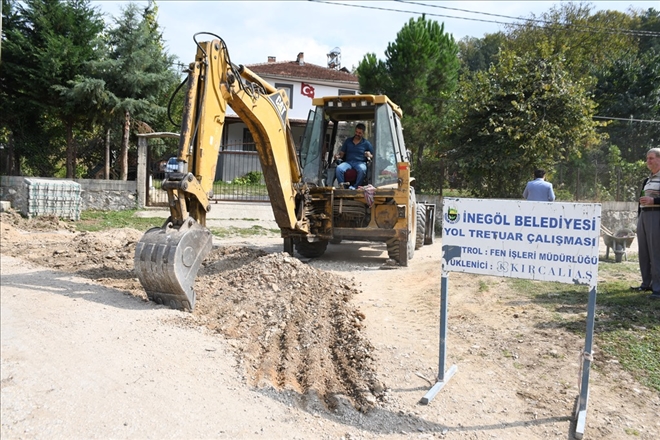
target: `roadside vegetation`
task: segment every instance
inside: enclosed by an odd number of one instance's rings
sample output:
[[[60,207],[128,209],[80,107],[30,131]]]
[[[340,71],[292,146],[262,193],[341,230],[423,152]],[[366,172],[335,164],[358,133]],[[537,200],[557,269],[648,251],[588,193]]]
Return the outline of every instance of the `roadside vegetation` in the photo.
[[[632,292],[629,287],[639,284],[639,269],[637,260],[632,259],[618,263],[601,260],[599,264],[599,280],[597,290],[595,325],[595,357],[594,368],[606,370],[610,362],[617,362],[639,382],[660,392],[660,303],[649,299],[649,292]],[[507,281],[518,294],[529,297],[536,303],[553,312],[553,321],[547,325],[562,327],[570,331],[583,336],[586,330],[586,316],[588,297],[588,287],[518,279],[511,279]]]
[[[249,194],[252,196],[260,196],[267,200],[268,196],[268,192],[264,180],[263,173],[259,172],[251,171],[240,177],[236,177],[231,182],[217,181],[213,182],[213,189],[214,195],[225,197],[237,196]]]
[[[75,223],[76,230],[92,232],[115,228],[132,228],[144,232],[153,227],[161,227],[166,219],[159,217],[139,217],[135,215],[138,210],[108,211],[87,210],[82,212],[80,220]],[[239,236],[248,237],[252,236],[280,234],[279,229],[269,229],[258,225],[245,228],[231,227],[210,227],[209,229],[213,235],[219,238],[223,238]],[[252,220],[250,219],[240,219],[243,220]]]
[[[148,217],[139,217],[135,216],[136,210],[110,211],[91,210],[81,211],[80,221],[75,222],[76,229],[79,231],[95,232],[115,228],[132,228],[143,232],[153,227],[161,227],[164,221],[164,218]]]

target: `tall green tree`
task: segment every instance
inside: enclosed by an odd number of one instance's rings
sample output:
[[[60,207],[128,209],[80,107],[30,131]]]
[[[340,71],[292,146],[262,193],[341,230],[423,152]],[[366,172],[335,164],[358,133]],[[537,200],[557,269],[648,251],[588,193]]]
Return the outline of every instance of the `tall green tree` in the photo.
[[[535,53],[541,57],[548,52],[559,55],[563,58],[565,67],[575,79],[583,80],[590,77],[594,69],[609,66],[614,60],[637,47],[636,38],[632,32],[635,25],[633,16],[622,12],[609,10],[592,13],[593,4],[564,2],[539,15],[532,14],[524,26],[509,27],[507,48],[521,56],[526,53]]]
[[[660,53],[651,48],[643,53],[630,53],[614,61],[612,66],[597,73],[598,82],[595,88],[595,99],[599,104],[599,114],[617,118],[630,118],[630,121],[612,120],[604,130],[609,136],[610,143],[618,146],[624,159],[631,163],[644,158],[647,150],[660,144],[660,123],[651,121],[660,121]]]
[[[397,34],[395,41],[388,44],[385,54],[385,60],[379,60],[374,53],[367,54],[359,64],[356,71],[359,79],[361,91],[365,93],[386,94],[403,109],[404,116],[402,122],[406,135],[406,144],[415,151],[416,167],[420,167],[426,151],[438,151],[442,145],[441,141],[448,104],[456,87],[459,69],[458,48],[452,36],[444,32],[444,25],[428,20],[423,16],[416,19],[411,19]]]
[[[639,25],[636,28],[643,33],[639,38],[639,46],[640,52],[645,52],[653,48],[656,52],[660,52],[660,38],[656,35],[660,34],[660,11],[654,8],[650,8],[645,11],[637,15]]]
[[[475,72],[471,81],[465,82],[460,97],[464,111],[458,112],[452,128],[452,159],[458,163],[463,179],[469,183],[470,192],[475,196],[503,198],[520,197],[525,182],[534,168],[543,168],[552,170],[556,162],[580,155],[582,151],[598,144],[599,140],[595,130],[597,123],[592,118],[595,106],[582,82],[573,80],[559,55],[548,55],[543,59],[531,54],[520,56],[506,51],[501,54],[498,65],[493,65],[486,71]]]
[[[482,38],[470,37],[466,37],[458,42],[459,50],[459,57],[463,69],[471,72],[488,69],[492,63],[497,62],[497,57],[501,49],[506,48],[507,38],[503,32],[499,32],[492,34],[487,34]]]
[[[98,43],[104,24],[100,14],[90,4],[89,0],[27,0],[16,4],[16,14],[11,19],[3,50],[3,92],[13,105],[26,105],[18,111],[31,119],[14,120],[10,130],[17,145],[28,145],[22,140],[28,140],[30,132],[24,138],[21,125],[31,125],[35,131],[48,132],[47,140],[42,138],[41,150],[56,152],[64,146],[66,163],[66,175],[70,178],[75,177],[76,169],[77,147],[80,141],[75,136],[79,123],[88,121],[90,113],[77,102],[71,100],[71,94],[62,93],[62,88],[66,89],[75,78],[88,76],[90,63],[103,57]]]
[[[108,89],[116,99],[114,111],[123,115],[122,139],[119,160],[122,180],[126,180],[128,173],[128,154],[131,128],[137,124],[144,130],[151,123],[158,120],[165,114],[166,93],[178,79],[173,69],[174,59],[163,49],[162,36],[157,25],[156,15],[157,11],[155,2],[151,2],[144,10],[132,3],[122,10],[121,16],[115,20],[115,26],[108,32],[109,38],[110,54],[107,60],[99,66]]]
[[[29,102],[19,84],[21,68],[21,52],[17,42],[24,37],[20,32],[21,18],[16,9],[16,2],[12,0],[2,1],[2,18],[3,22],[2,33],[2,64],[0,68],[0,140],[6,147],[0,154],[0,158],[3,162],[0,173],[10,175],[21,175],[21,169],[20,164],[28,148],[27,136],[28,132],[20,122],[27,120],[38,120],[38,114],[28,116],[29,110],[34,110],[28,106]]]

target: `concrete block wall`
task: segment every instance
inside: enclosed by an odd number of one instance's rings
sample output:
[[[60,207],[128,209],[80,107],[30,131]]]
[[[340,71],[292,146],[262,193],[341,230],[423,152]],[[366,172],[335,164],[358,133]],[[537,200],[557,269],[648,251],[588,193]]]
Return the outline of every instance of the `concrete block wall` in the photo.
[[[637,202],[601,202],[601,224],[613,232],[625,228],[636,232],[636,228],[638,213],[638,206]]]
[[[28,208],[28,186],[23,176],[0,176],[0,200],[10,202],[12,208],[20,212],[27,212]]]
[[[137,208],[137,188],[136,181],[107,180],[93,179],[75,179],[75,181],[81,185],[82,193],[81,192],[83,210],[125,210]]]
[[[137,187],[135,181],[102,180],[94,179],[74,179],[75,182],[81,185],[81,210],[124,210],[137,208]],[[13,209],[20,212],[27,212],[28,202],[28,186],[23,176],[0,176],[0,200],[10,202]],[[46,180],[63,180],[59,179],[42,178]]]

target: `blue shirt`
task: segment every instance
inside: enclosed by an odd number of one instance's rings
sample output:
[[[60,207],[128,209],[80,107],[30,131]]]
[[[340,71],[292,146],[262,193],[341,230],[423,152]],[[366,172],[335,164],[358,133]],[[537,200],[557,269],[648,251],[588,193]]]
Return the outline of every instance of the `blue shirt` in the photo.
[[[546,202],[555,200],[555,193],[554,195],[552,184],[548,182],[541,178],[534,179],[536,180],[528,182],[526,187],[523,193],[523,197],[529,201],[544,201]]]
[[[363,137],[357,145],[353,141],[354,137],[350,137],[345,140],[341,147],[340,151],[344,153],[343,160],[349,163],[365,163],[366,161],[365,152],[368,151],[373,155],[374,151],[372,146],[370,142]]]

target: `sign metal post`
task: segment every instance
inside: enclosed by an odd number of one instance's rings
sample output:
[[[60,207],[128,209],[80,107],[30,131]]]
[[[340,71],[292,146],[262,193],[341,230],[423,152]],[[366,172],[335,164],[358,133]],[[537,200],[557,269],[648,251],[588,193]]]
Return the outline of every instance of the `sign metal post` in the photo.
[[[420,401],[421,404],[428,404],[446,384],[457,371],[457,366],[453,365],[449,370],[445,372],[446,358],[447,319],[448,301],[448,272],[443,270],[441,281],[440,321],[439,356],[439,366],[437,380],[436,384],[428,391]]]

